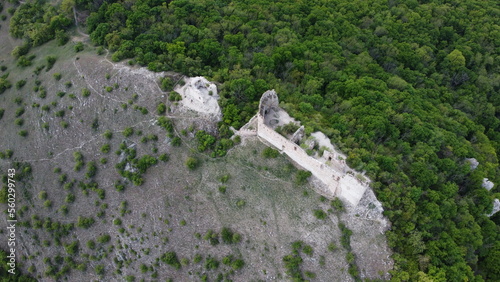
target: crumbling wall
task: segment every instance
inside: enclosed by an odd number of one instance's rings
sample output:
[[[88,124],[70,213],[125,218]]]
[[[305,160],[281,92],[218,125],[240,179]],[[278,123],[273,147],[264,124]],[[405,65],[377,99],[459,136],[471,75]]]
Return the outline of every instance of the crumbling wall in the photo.
[[[339,168],[346,167],[345,163],[337,164],[340,160],[333,158],[328,158],[328,161],[335,165],[332,167],[308,155],[300,146],[281,135],[265,124],[265,114],[267,114],[269,109],[279,107],[278,99],[275,90],[265,91],[259,105],[259,111],[257,115],[257,135],[271,145],[284,153],[302,168],[309,171],[322,182],[327,185],[331,193],[346,200],[355,207],[358,204],[368,186],[356,178],[353,173],[347,173],[343,170],[337,170],[333,167]],[[330,157],[336,157],[332,153]]]

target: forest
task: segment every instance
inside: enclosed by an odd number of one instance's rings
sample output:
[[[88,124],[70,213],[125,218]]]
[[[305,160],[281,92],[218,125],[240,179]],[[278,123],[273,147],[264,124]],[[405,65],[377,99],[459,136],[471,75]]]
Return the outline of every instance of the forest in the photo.
[[[131,65],[147,66],[150,71],[174,71],[190,76],[202,75],[219,84],[225,124],[239,129],[256,111],[260,94],[269,89],[276,89],[284,109],[305,124],[306,132],[323,131],[348,157],[348,165],[364,172],[373,180],[372,186],[393,226],[386,234],[394,254],[395,267],[392,273],[393,281],[473,281],[500,280],[500,212],[490,218],[493,199],[499,197],[500,171],[498,164],[500,144],[500,8],[495,0],[410,0],[406,1],[288,0],[267,1],[257,0],[153,0],[115,1],[65,0],[57,8],[39,1],[28,1],[18,6],[9,25],[12,37],[25,39],[26,46],[36,46],[54,38],[65,39],[64,32],[73,20],[69,12],[74,5],[79,12],[89,13],[84,26],[92,42],[111,50],[113,62],[126,60]],[[491,191],[481,187],[484,177],[497,184]],[[472,169],[467,158],[476,158],[480,166]]]

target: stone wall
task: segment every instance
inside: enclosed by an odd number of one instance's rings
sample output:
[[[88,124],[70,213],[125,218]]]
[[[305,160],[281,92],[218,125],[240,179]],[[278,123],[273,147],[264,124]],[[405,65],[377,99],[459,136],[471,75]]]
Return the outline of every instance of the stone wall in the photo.
[[[364,193],[368,187],[367,183],[361,181],[355,177],[356,173],[349,169],[343,160],[337,160],[335,153],[326,154],[326,158],[324,162],[309,156],[300,146],[281,135],[265,124],[265,120],[264,116],[269,108],[278,108],[278,98],[273,89],[265,93],[261,99],[257,116],[257,136],[286,155],[300,167],[311,172],[317,178],[327,186],[331,194],[341,198],[345,200],[355,207],[358,204]]]

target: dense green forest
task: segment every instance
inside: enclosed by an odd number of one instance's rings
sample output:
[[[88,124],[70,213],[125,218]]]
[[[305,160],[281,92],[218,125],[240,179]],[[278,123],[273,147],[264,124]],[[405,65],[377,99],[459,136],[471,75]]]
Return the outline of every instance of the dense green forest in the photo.
[[[241,126],[255,113],[260,95],[268,89],[275,88],[285,109],[306,124],[306,131],[323,130],[348,156],[348,163],[354,168],[365,171],[374,180],[373,187],[393,225],[387,235],[394,254],[393,280],[478,281],[500,279],[500,214],[488,218],[494,197],[499,197],[500,173],[498,163],[500,142],[500,8],[495,0],[408,1],[290,0],[268,1],[188,0],[166,1],[159,0],[117,1],[64,0],[59,10],[60,16],[44,16],[56,10],[47,4],[26,2],[17,9],[10,23],[11,36],[27,39],[27,45],[37,45],[56,37],[63,38],[71,6],[90,13],[86,21],[86,28],[93,43],[104,46],[113,52],[113,61],[128,59],[130,64],[146,66],[153,71],[176,71],[190,76],[202,75],[220,83],[224,122],[235,127]],[[491,192],[481,187],[483,177],[497,183]],[[472,171],[466,158],[476,158],[481,164]],[[38,12],[43,4],[45,14]]]

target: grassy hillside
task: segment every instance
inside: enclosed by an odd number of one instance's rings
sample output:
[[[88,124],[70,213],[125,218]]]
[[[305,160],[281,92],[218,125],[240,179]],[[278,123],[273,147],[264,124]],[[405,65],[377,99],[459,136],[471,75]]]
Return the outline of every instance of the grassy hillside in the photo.
[[[174,73],[157,75],[135,66],[113,63],[105,50],[92,46],[86,37],[73,30],[69,42],[61,46],[57,40],[31,47],[25,58],[32,63],[23,67],[10,53],[24,42],[12,38],[3,23],[0,32],[0,64],[7,68],[0,73],[12,84],[0,96],[0,108],[4,109],[0,124],[2,133],[0,168],[4,185],[0,191],[2,210],[6,208],[7,172],[11,167],[16,169],[17,248],[17,269],[40,280],[57,279],[72,281],[131,281],[144,279],[148,281],[220,281],[224,279],[236,281],[285,280],[294,277],[328,282],[333,276],[345,282],[360,278],[388,278],[392,263],[383,230],[386,226],[381,222],[368,218],[370,199],[355,210],[346,211],[336,202],[317,195],[309,183],[297,183],[297,170],[282,156],[267,159],[262,154],[266,147],[257,140],[249,139],[231,149],[224,157],[212,158],[209,152],[199,152],[195,134],[199,130],[214,132],[219,126],[189,112],[176,111],[176,101],[168,101],[168,91],[160,90],[159,79],[165,75],[176,82],[180,76]],[[160,116],[166,124],[173,124],[172,128],[159,126]],[[189,169],[187,159],[195,159],[196,165]],[[157,110],[161,103],[166,103],[167,112]],[[1,240],[0,247],[7,250],[7,241]],[[5,222],[1,221],[1,230],[5,236]]]

